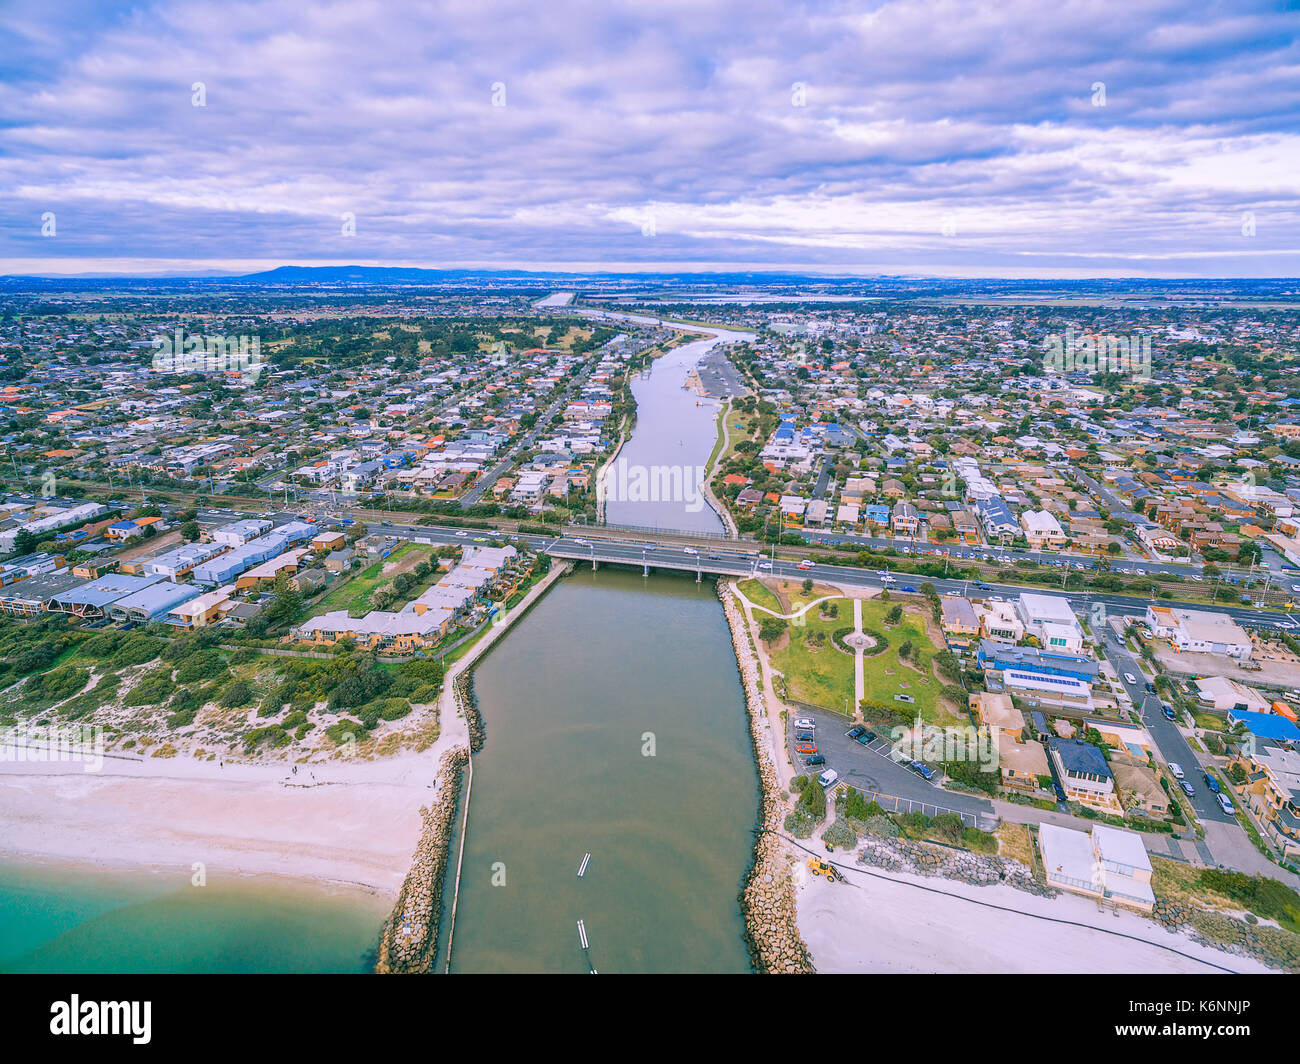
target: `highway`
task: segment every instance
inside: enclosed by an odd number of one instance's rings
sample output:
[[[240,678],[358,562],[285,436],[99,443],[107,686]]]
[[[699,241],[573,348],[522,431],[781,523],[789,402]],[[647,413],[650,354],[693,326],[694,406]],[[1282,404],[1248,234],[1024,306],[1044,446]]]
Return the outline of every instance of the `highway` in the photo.
[[[988,582],[980,589],[976,581],[935,578],[849,566],[818,564],[803,570],[795,560],[772,559],[759,553],[756,546],[732,540],[698,540],[692,543],[686,534],[667,540],[650,534],[611,536],[603,529],[593,529],[589,534],[571,530],[558,535],[516,534],[490,529],[467,529],[371,522],[370,530],[424,542],[462,544],[475,538],[512,538],[526,542],[529,547],[564,559],[694,573],[702,579],[706,575],[737,576],[772,576],[796,580],[807,578],[854,587],[885,588],[897,592],[929,582],[940,592],[986,598],[998,595],[1010,599],[1026,591],[1063,597],[1096,628],[1099,618],[1112,615],[1142,616],[1153,600],[1145,597],[1090,591],[1061,592],[1046,588]],[[1225,612],[1243,625],[1294,630],[1300,625],[1287,615],[1244,607],[1187,603],[1187,608]],[[1158,599],[1159,605],[1178,605],[1175,599]]]

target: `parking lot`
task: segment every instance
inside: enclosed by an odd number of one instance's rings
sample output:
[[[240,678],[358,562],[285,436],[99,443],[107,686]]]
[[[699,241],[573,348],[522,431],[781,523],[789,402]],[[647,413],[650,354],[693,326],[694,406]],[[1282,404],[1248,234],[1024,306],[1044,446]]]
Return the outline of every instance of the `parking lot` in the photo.
[[[931,816],[948,811],[960,813],[968,822],[982,827],[992,823],[996,815],[989,800],[944,790],[939,784],[941,773],[936,766],[934,782],[928,782],[909,768],[890,759],[890,743],[879,737],[865,746],[846,734],[853,724],[844,717],[826,711],[799,709],[793,711],[788,726],[787,739],[791,756],[799,770],[814,777],[829,768],[838,772],[841,781],[861,791],[880,796],[876,799],[890,812],[923,812]],[[818,754],[826,758],[825,765],[807,766],[806,755],[797,754],[794,721],[800,718],[812,719]]]

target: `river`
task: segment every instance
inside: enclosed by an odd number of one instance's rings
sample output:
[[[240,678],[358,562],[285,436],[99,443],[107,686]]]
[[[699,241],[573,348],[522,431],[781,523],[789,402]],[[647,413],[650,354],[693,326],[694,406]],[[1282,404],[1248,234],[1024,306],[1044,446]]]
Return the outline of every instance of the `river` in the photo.
[[[682,576],[584,568],[554,587],[476,669],[473,682],[488,738],[475,760],[451,967],[452,972],[748,972],[738,897],[750,861],[760,798],[741,689],[727,624],[711,585]],[[687,371],[718,343],[749,338],[748,334],[709,329],[710,336],[666,353],[632,384],[639,417],[620,457],[630,465],[704,468],[716,442],[717,401],[701,400],[681,387]],[[714,510],[683,497],[644,502],[609,501],[606,513],[611,523],[718,532],[723,526]],[[582,919],[591,950],[581,948],[577,924]],[[592,855],[584,877],[576,875],[585,854]],[[645,322],[648,318],[595,314]]]
[[[707,501],[702,488],[717,437],[718,400],[700,397],[683,387],[688,373],[718,344],[751,341],[755,334],[695,325],[688,328],[708,335],[675,348],[653,361],[648,371],[637,375],[630,384],[637,411],[636,426],[604,480],[605,518],[608,523],[649,529],[700,532],[723,532],[723,521]],[[659,320],[638,315],[588,311],[594,317],[654,324]]]
[[[749,971],[737,898],[749,863],[758,808],[758,789],[741,689],[725,619],[710,584],[666,575],[646,577],[630,570],[582,570],[554,587],[475,670],[475,690],[486,727],[486,744],[475,760],[452,962],[452,972],[584,972],[590,964],[603,972]],[[591,946],[589,958],[580,947],[576,922],[583,919]],[[576,874],[585,853],[593,855],[584,878]]]

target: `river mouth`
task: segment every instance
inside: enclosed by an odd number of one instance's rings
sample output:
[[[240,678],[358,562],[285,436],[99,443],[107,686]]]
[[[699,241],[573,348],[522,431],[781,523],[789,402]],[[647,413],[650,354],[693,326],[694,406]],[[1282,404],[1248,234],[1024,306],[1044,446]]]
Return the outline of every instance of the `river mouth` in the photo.
[[[711,584],[687,578],[606,569],[580,572],[558,583],[475,670],[475,694],[486,725],[486,744],[476,757],[451,961],[451,972],[748,972],[750,968],[738,898],[751,857],[760,798],[741,689],[726,620]],[[576,923],[582,919],[591,949],[583,951]],[[576,875],[585,854],[592,855],[583,878]]]

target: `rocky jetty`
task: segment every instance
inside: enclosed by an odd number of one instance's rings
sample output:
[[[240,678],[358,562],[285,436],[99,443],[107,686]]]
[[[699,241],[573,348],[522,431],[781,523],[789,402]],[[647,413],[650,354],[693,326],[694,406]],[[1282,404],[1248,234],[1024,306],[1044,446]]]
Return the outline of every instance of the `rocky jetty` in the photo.
[[[790,858],[778,833],[782,828],[785,811],[779,780],[764,740],[766,717],[759,669],[742,614],[728,586],[720,580],[715,584],[728,622],[745,695],[752,744],[761,784],[760,830],[756,834],[752,865],[740,898],[751,962],[758,973],[814,973],[811,957],[797,927],[794,883],[790,869]]]
[[[1056,897],[1058,892],[1038,881],[1031,869],[1020,861],[992,854],[982,854],[915,840],[868,835],[863,838],[857,857],[858,864],[890,870],[937,877],[982,886],[999,883],[1043,897]]]
[[[442,894],[459,794],[462,772],[470,757],[465,747],[456,747],[444,754],[437,771],[438,793],[433,807],[422,807],[423,827],[411,868],[381,934],[375,971],[380,974],[421,974],[431,972],[435,963],[442,903]]]
[[[473,669],[467,669],[457,675],[453,682],[453,690],[457,707],[463,713],[469,728],[471,752],[476,753],[482,749],[485,739],[485,728],[473,689]]]

